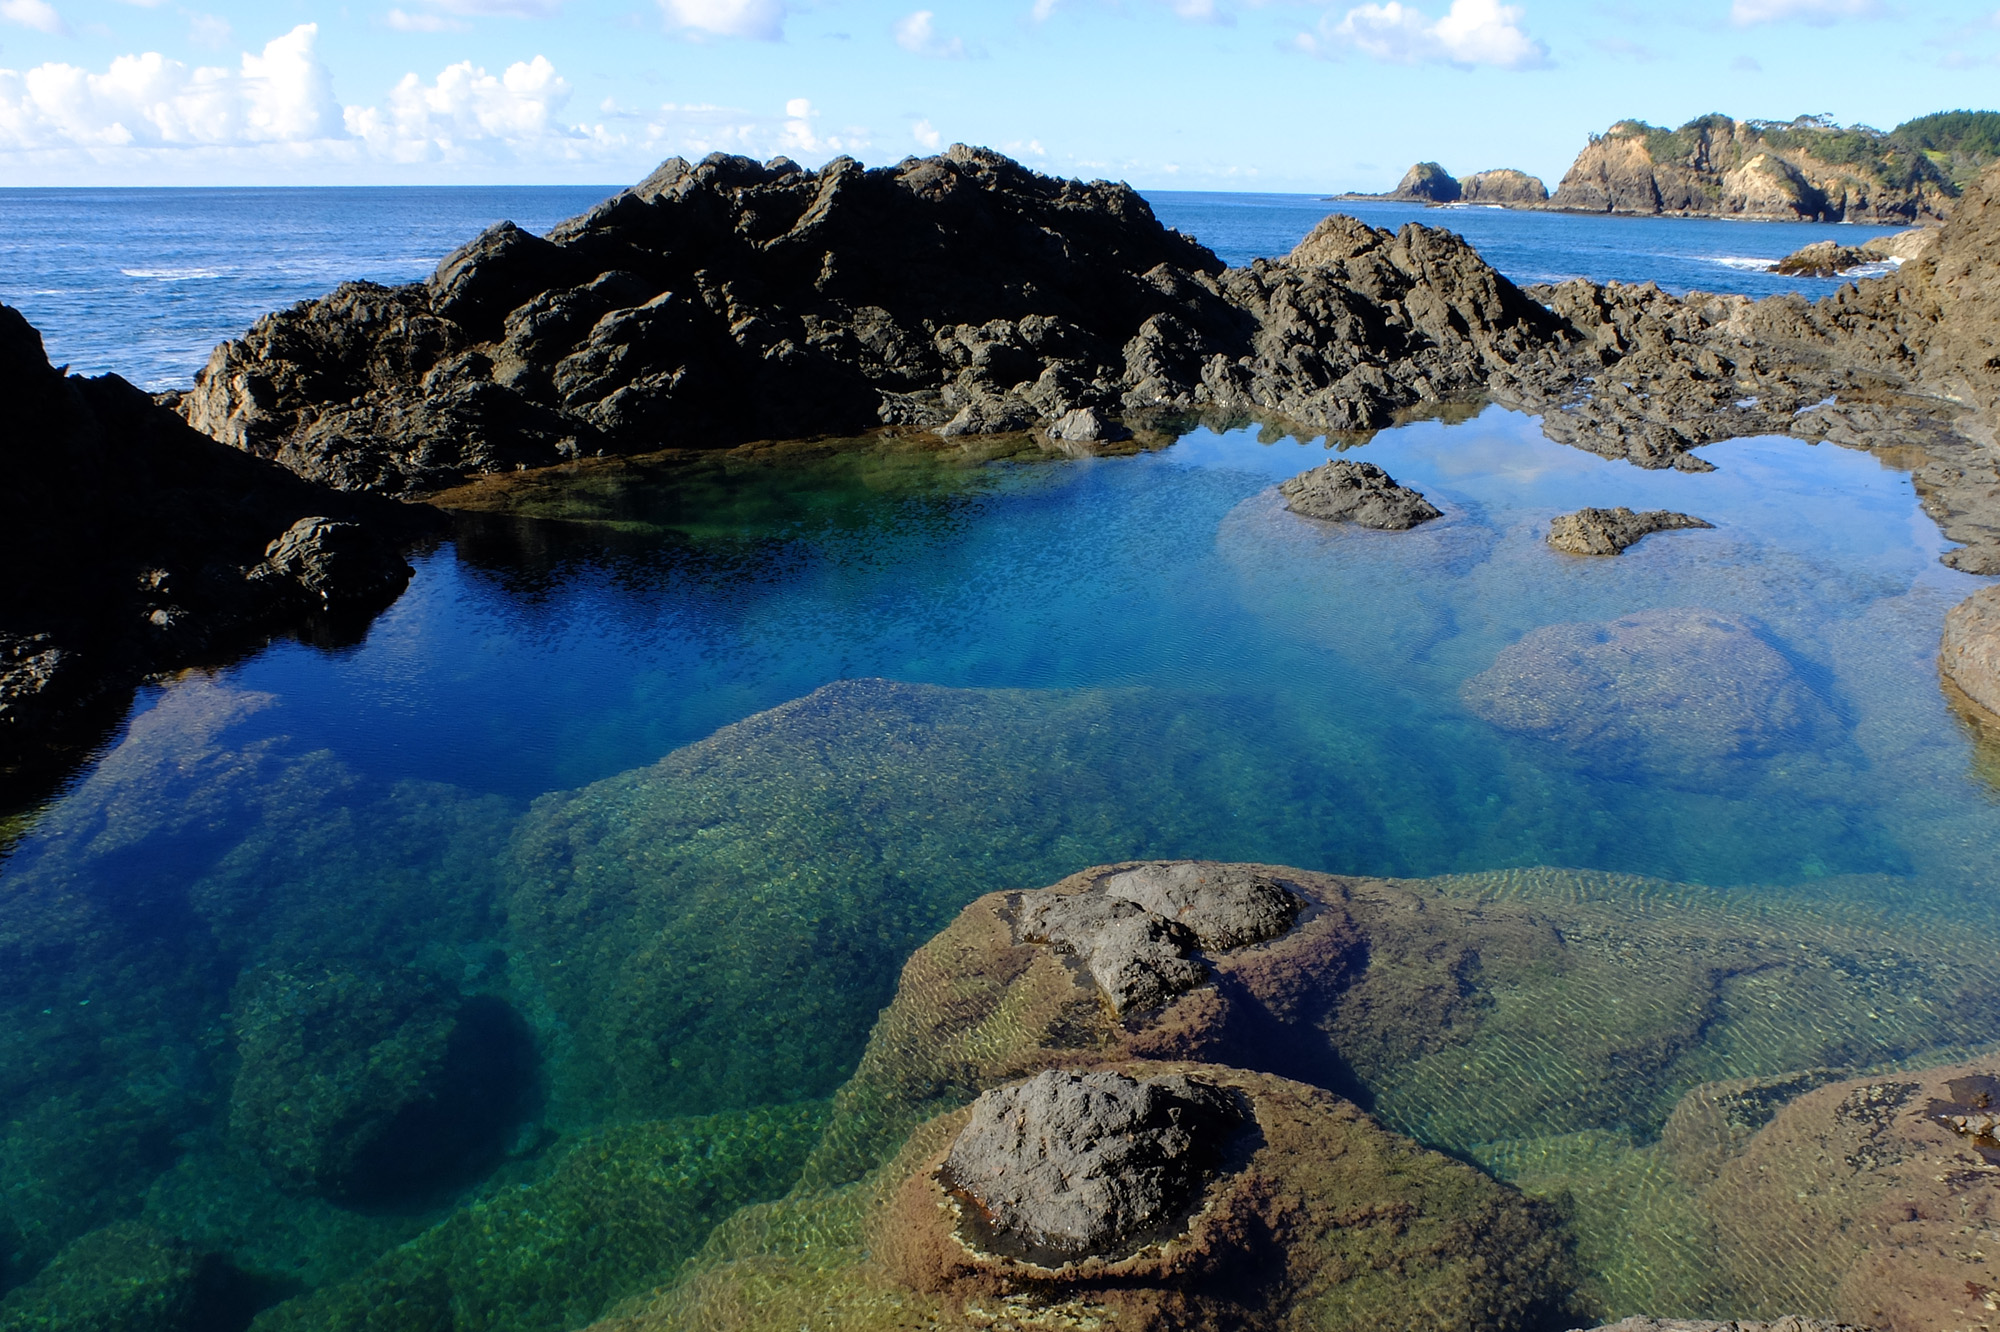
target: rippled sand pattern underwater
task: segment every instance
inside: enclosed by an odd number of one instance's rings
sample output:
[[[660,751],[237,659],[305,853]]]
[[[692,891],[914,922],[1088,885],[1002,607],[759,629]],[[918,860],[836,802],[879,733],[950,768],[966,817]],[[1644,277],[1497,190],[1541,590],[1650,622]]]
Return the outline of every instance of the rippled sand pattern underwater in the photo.
[[[1713,447],[1715,475],[1646,474],[1540,441],[1529,421],[1492,413],[1391,431],[1360,452],[1433,497],[1447,517],[1407,535],[1328,529],[1283,512],[1269,487],[1327,456],[1320,445],[1201,431],[1157,455],[1065,463],[887,452],[632,464],[489,496],[358,649],[277,646],[234,670],[173,681],[146,697],[113,749],[22,830],[0,873],[0,1289],[0,1328],[121,1325],[285,1328],[569,1329],[630,1304],[642,1327],[729,1307],[712,1325],[787,1327],[829,1300],[882,1327],[910,1311],[861,1261],[866,1194],[918,1124],[977,1091],[963,1081],[907,1082],[947,1041],[987,1059],[1040,1030],[1026,992],[967,1027],[876,1025],[913,953],[974,899],[1133,857],[1247,860],[1385,879],[1382,902],[1431,901],[1442,935],[1409,932],[1401,1026],[1337,1010],[1324,1035],[1382,1121],[1566,1209],[1591,1305],[1606,1313],[1816,1312],[1811,1282],[1726,1274],[1697,1165],[1744,1079],[1817,1079],[1955,1060],[2000,1044],[2000,817],[1993,743],[1940,692],[1933,659],[1943,610],[1978,584],[1934,563],[1941,544],[1902,475],[1863,455],[1770,440]],[[1672,725],[1687,685],[1669,672],[1578,705],[1575,728],[1513,733],[1469,709],[1461,691],[1548,625],[1605,626],[1633,613],[1728,616],[1809,720],[1724,752]],[[517,1107],[424,1187],[383,1195],[363,1168],[468,1088]],[[1552,513],[1613,503],[1686,509],[1718,527],[1654,536],[1614,561],[1560,557],[1539,540]],[[981,1003],[935,971],[907,1001],[972,1015]],[[527,1069],[480,1050],[477,1032],[519,1029],[533,1053]],[[1647,699],[1614,747],[1585,723],[1624,697]]]

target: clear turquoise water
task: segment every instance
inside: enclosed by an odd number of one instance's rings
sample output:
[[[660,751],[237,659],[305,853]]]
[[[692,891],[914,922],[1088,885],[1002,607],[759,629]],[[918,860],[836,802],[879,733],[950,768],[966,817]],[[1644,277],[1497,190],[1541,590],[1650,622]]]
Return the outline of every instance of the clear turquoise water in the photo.
[[[359,645],[331,650],[292,643],[145,690],[109,748],[33,821],[0,863],[0,1290],[27,1282],[71,1240],[134,1217],[229,1260],[243,1310],[337,1283],[420,1233],[469,1281],[497,1260],[450,1244],[516,1196],[543,1199],[530,1231],[576,1237],[590,1216],[630,1211],[633,1161],[740,1159],[720,1202],[659,1201],[649,1245],[692,1245],[727,1204],[781,1189],[912,950],[973,897],[1125,857],[1203,856],[1402,876],[1559,865],[1707,885],[1780,912],[1871,922],[1916,948],[1933,928],[2000,945],[2000,754],[1947,704],[1934,665],[1941,616],[1980,582],[1945,568],[1907,476],[1870,455],[1770,438],[1709,447],[1714,473],[1646,472],[1546,442],[1532,420],[1491,408],[1469,422],[1413,422],[1357,452],[1432,497],[1446,518],[1401,535],[1326,527],[1284,512],[1274,485],[1330,456],[1321,442],[1199,430],[1156,454],[1091,460],[997,460],[877,445],[817,458],[777,454],[620,464],[518,489],[511,512],[466,513]],[[1680,607],[1739,618],[1820,720],[1749,758],[1674,764],[1508,732],[1480,718],[1460,690],[1537,629]],[[284,995],[363,992],[387,967],[477,1004],[483,1038],[453,1094],[495,1106],[451,1171],[405,1190],[280,1187],[272,1140],[290,1064],[251,1066],[288,1029]],[[540,1291],[490,1328],[572,1327],[656,1277],[659,1257],[617,1253],[607,1272],[507,1238],[517,1279]],[[1550,516],[1586,504],[1679,508],[1716,527],[1654,536],[1614,561],[1564,558],[1541,540]],[[366,1093],[339,1050],[374,1029],[339,1010],[298,1061]],[[1716,1021],[1719,1069],[1764,1072],[1756,1039]],[[1917,1048],[1861,1034],[1856,1060],[1905,1058]],[[1300,204],[1256,235],[1311,225]],[[1593,1125],[1646,1140],[1653,1121]]]

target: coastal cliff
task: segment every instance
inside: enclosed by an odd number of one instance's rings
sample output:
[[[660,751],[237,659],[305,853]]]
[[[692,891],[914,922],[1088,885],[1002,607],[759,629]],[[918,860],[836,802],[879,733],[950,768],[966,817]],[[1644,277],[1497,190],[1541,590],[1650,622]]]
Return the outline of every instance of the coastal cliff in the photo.
[[[1791,122],[1739,121],[1719,113],[1700,117],[1670,131],[1635,120],[1620,121],[1590,141],[1564,176],[1548,205],[1552,209],[1583,212],[1749,217],[1904,225],[1946,217],[1959,191],[1993,156],[1983,115],[2000,123],[2000,115],[1980,113],[1955,135],[1929,124],[1943,117],[1927,117],[1886,133],[1863,127],[1842,127],[1823,117],[1801,117]],[[1926,148],[1925,143],[1942,142],[1948,133],[1951,146]]]

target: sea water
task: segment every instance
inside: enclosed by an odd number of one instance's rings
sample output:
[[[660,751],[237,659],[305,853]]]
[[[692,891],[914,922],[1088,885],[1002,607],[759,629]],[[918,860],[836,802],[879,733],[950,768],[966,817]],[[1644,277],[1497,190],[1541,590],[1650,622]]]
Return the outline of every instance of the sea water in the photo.
[[[596,463],[488,487],[358,644],[291,643],[142,689],[122,729],[12,844],[0,885],[0,1288],[30,1282],[61,1252],[76,1283],[102,1285],[133,1219],[228,1261],[235,1325],[264,1307],[370,1306],[411,1262],[498,1328],[571,1328],[660,1280],[735,1203],[782,1192],[912,950],[980,892],[1033,887],[1106,860],[1194,856],[1398,876],[1599,871],[1648,901],[1668,893],[1768,912],[1774,933],[1834,919],[1884,923],[1980,984],[2000,931],[2000,747],[1941,691],[1934,659],[1943,612],[1980,583],[1948,568],[1907,475],[1870,454],[1771,438],[1710,446],[1714,473],[1647,472],[1546,441],[1532,419],[1491,407],[1467,420],[1412,421],[1347,451],[1425,492],[1445,516],[1406,534],[1326,526],[1285,511],[1276,484],[1335,455],[1329,443],[1258,430],[1200,431],[1141,455],[1074,460],[894,441]],[[1726,624],[1808,723],[1768,730],[1739,752],[1690,751],[1671,730],[1618,738],[1594,728],[1607,706],[1573,698],[1567,730],[1511,731],[1476,702],[1495,672],[1556,625],[1603,637],[1634,615]],[[446,1092],[455,1149],[425,1171],[327,1157],[339,1117],[394,1106],[396,1050],[420,1047],[444,1003],[463,1003]],[[1481,1142],[1461,1111],[1383,1094],[1392,1122],[1534,1186],[1576,1139],[1579,1110]],[[1699,1256],[1641,1262],[1585,1226],[1599,1298],[1610,1311],[1696,1314]],[[1614,560],[1563,557],[1542,539],[1553,515],[1585,504],[1685,510],[1713,528],[1656,535]],[[1718,1017],[1701,1077],[1787,1072],[1794,1058]],[[1842,1036],[1853,1068],[1952,1052],[1883,1026]],[[1629,1145],[1603,1177],[1627,1178],[1659,1115],[1614,1109],[1586,1126]],[[666,1162],[707,1191],[648,1214],[628,1187]],[[1718,657],[1716,678],[1663,685],[1697,722],[1741,663]],[[1311,204],[1267,224],[1273,253],[1313,221]],[[353,270],[408,278],[432,260],[412,252]],[[1696,1074],[1682,1069],[1648,1094],[1669,1105]],[[626,1219],[612,1241],[587,1240],[608,1208]]]

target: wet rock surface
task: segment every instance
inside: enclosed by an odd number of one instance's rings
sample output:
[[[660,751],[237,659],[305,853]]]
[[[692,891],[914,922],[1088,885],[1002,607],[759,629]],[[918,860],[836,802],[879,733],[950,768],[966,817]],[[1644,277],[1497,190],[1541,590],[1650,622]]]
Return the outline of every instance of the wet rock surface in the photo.
[[[120,715],[133,685],[148,673],[226,660],[280,632],[340,632],[324,615],[332,603],[362,622],[399,593],[410,575],[397,547],[428,530],[436,515],[368,496],[343,495],[208,439],[119,377],[79,378],[50,366],[37,332],[16,310],[0,305],[0,391],[11,414],[0,452],[7,479],[0,493],[0,630],[0,805],[31,798]],[[338,524],[341,557],[270,565],[265,553],[301,520]]]
[[[2000,714],[2000,588],[1984,588],[1957,605],[1946,615],[1940,652],[1940,668],[1943,674],[1972,700],[1992,714]]]
[[[1547,541],[1552,548],[1574,555],[1607,556],[1619,554],[1648,535],[1662,531],[1712,528],[1712,524],[1690,515],[1664,510],[1636,512],[1623,506],[1611,509],[1587,508],[1551,520]]]
[[[1419,492],[1399,484],[1383,470],[1371,463],[1335,460],[1283,482],[1279,488],[1292,512],[1316,519],[1347,522],[1380,530],[1403,531],[1443,515]]]
[[[1460,695],[1473,713],[1497,727],[1560,746],[1604,773],[1641,772],[1672,781],[1721,781],[1738,761],[1766,757],[1803,743],[1834,720],[1829,709],[1753,621],[1701,609],[1678,608],[1639,612],[1604,623],[1555,624],[1536,630],[1499,654],[1491,668],[1465,682]]]
[[[1219,1164],[1229,1137],[1244,1118],[1232,1095],[1180,1074],[1136,1079],[1114,1071],[1047,1070],[1027,1081],[982,1093],[946,1157],[940,1181],[966,1204],[961,1234],[981,1249],[1053,1267],[1086,1257],[1120,1258],[1132,1248],[1179,1231]]]

